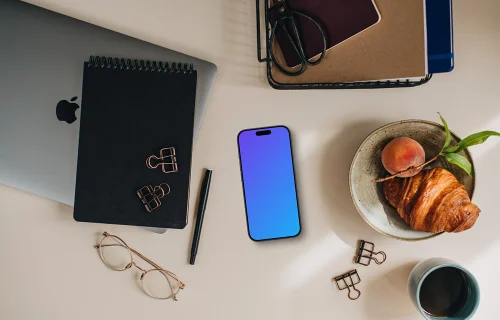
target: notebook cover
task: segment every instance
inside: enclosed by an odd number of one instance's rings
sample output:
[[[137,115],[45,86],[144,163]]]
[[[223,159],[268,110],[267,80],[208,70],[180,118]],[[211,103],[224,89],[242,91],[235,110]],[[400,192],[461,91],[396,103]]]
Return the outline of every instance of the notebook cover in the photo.
[[[286,76],[273,67],[272,74],[275,80],[283,84],[312,83],[347,82],[387,79],[422,77],[427,74],[426,65],[427,56],[426,48],[424,0],[374,0],[381,16],[379,23],[357,35],[328,50],[325,58],[318,66],[308,67],[302,75],[294,77]],[[285,66],[284,59],[279,47],[275,42],[274,48],[278,61]]]
[[[184,228],[187,223],[187,218],[196,88],[197,72],[159,72],[92,67],[85,63],[83,85],[78,161],[75,198],[74,217],[76,221],[167,228]],[[136,193],[141,188],[147,185],[156,186],[167,182],[171,188],[171,193],[160,200],[163,205],[151,212],[147,212]],[[159,150],[166,147],[176,147],[178,172],[166,174],[159,169],[147,169],[146,160],[150,155],[159,155]]]
[[[310,17],[320,24],[325,34],[328,49],[352,37],[366,29],[376,24],[380,21],[380,16],[373,0],[309,0],[305,1],[301,0],[287,0],[290,9],[306,15]],[[323,38],[315,25],[309,20],[303,17],[296,15],[297,26],[307,58],[310,59],[322,53],[323,47]],[[279,32],[277,37],[287,65],[293,67],[300,64],[300,60],[285,33]],[[272,10],[271,18],[272,24],[277,18],[277,12]]]
[[[426,0],[427,32],[428,67],[431,74],[436,73],[440,73],[451,72],[454,68],[453,20],[452,0]]]

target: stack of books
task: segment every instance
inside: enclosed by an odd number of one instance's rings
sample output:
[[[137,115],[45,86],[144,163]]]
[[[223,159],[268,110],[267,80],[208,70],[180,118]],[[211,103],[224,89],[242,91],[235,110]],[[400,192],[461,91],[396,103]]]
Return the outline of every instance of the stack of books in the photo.
[[[428,74],[451,71],[453,67],[453,40],[451,6],[451,0],[307,0],[287,0],[288,5],[292,10],[308,15],[321,25],[327,39],[327,49],[325,59],[316,66],[310,66],[300,76],[288,76],[273,67],[272,74],[276,81],[285,84],[374,81],[378,80],[423,78]],[[306,56],[311,61],[316,60],[323,48],[322,38],[318,38],[318,32],[311,23],[299,16],[296,21]],[[287,66],[292,71],[299,68],[295,52],[283,36],[277,35],[273,47],[277,61],[283,66]]]

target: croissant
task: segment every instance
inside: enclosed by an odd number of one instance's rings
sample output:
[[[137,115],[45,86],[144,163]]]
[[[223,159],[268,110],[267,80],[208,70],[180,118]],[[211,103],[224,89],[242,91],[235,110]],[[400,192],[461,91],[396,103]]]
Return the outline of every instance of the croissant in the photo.
[[[471,203],[469,196],[464,186],[460,184],[453,174],[446,170],[441,168],[437,168],[426,171],[423,171],[413,177],[401,179],[397,178],[383,182],[383,190],[386,198],[389,202],[412,229],[420,231],[435,233],[446,232],[461,232],[470,229],[475,223],[479,215],[480,210],[475,204]]]

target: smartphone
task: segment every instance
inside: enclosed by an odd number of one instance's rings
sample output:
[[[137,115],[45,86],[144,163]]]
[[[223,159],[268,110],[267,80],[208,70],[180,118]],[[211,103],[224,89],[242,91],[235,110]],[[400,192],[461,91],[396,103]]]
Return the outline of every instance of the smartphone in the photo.
[[[242,181],[245,203],[247,223],[249,237],[255,241],[259,241],[295,237],[300,234],[301,228],[297,193],[290,133],[289,129],[283,125],[274,127],[251,129],[241,131],[238,136],[238,144]]]
[[[427,33],[428,69],[430,74],[450,72],[454,69],[454,55],[453,32],[453,19],[452,0],[426,0]]]

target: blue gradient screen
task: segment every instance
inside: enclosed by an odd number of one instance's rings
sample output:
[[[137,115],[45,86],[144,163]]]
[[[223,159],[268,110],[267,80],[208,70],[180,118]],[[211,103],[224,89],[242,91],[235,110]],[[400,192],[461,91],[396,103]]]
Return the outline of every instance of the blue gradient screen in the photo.
[[[271,127],[242,131],[238,137],[242,178],[246,208],[249,236],[256,241],[297,236],[300,232],[300,223],[291,147],[289,130],[285,127]],[[271,133],[267,135],[257,135],[257,132],[263,132],[267,130]]]

